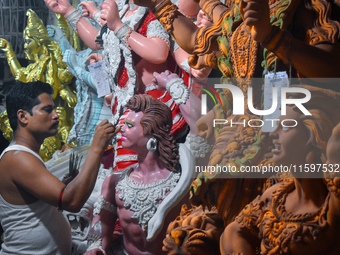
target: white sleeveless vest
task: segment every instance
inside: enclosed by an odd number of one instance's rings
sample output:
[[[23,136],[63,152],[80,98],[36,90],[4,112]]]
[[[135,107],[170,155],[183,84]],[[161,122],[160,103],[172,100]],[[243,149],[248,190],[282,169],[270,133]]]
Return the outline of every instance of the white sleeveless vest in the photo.
[[[71,254],[71,234],[70,227],[67,220],[63,214],[58,212],[57,208],[41,200],[28,205],[13,205],[4,200],[0,193],[0,219],[1,225],[4,230],[4,242],[1,248],[0,255],[18,254],[27,255],[31,254],[38,255],[67,255]],[[25,146],[14,144],[7,147],[0,156],[0,159],[6,152],[14,150],[26,151],[34,155],[44,163],[39,155]]]

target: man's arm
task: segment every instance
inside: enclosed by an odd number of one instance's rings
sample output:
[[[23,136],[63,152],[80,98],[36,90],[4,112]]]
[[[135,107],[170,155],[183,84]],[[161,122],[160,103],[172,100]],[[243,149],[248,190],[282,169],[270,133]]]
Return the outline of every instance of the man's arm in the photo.
[[[97,126],[91,147],[82,169],[80,173],[71,183],[66,186],[49,172],[39,160],[34,156],[26,152],[15,152],[12,158],[8,159],[7,167],[13,170],[10,175],[13,182],[21,188],[25,189],[30,194],[55,206],[60,206],[65,210],[73,212],[79,211],[90,195],[93,189],[99,168],[102,155],[111,140],[119,130],[114,128],[114,126],[106,120],[104,120]]]

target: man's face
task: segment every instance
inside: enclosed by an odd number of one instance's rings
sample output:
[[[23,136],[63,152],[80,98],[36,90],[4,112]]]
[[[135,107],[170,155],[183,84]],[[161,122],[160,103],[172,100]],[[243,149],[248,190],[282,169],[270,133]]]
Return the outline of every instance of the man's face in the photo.
[[[58,122],[59,116],[55,110],[55,106],[53,101],[51,95],[46,93],[42,93],[38,98],[41,103],[33,107],[32,111],[32,115],[28,114],[29,121],[28,126],[31,132],[37,136],[44,139],[47,137],[53,136],[57,134],[58,130],[59,120]]]

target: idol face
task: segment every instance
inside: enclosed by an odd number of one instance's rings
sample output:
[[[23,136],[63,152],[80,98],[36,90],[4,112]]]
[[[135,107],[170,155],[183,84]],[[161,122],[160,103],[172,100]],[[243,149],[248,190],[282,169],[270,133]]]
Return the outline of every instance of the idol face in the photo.
[[[273,155],[272,159],[276,165],[281,165],[302,164],[306,162],[306,157],[310,148],[306,145],[309,139],[309,134],[307,129],[300,118],[302,114],[297,111],[292,107],[287,107],[287,113],[285,116],[281,116],[278,122],[278,126],[270,135],[273,139],[274,148],[272,151]],[[298,124],[294,127],[284,127],[287,126],[293,126],[295,122],[289,123],[288,119],[295,120]],[[285,118],[285,126],[281,125],[281,121]]]
[[[27,59],[31,61],[35,61],[36,60],[35,57],[40,53],[42,49],[34,38],[31,38],[26,35],[24,38],[25,44],[24,42],[24,46],[25,52],[24,50]]]
[[[122,145],[123,147],[134,151],[138,153],[138,152],[142,150],[146,150],[146,146],[148,139],[145,135],[144,137],[144,132],[143,127],[142,127],[140,122],[143,116],[144,116],[143,112],[138,112],[130,111],[127,115],[124,121],[124,124],[121,129],[122,135],[121,133]]]

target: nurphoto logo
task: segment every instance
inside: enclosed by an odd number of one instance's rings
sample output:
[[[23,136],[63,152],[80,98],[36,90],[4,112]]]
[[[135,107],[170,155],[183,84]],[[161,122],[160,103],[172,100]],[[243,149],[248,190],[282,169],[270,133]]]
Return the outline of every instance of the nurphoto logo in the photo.
[[[253,104],[253,88],[248,86],[248,92],[247,101],[248,107],[250,112],[256,115],[262,116],[266,116],[271,114],[277,109],[280,98],[281,115],[286,115],[287,105],[294,105],[305,115],[311,115],[311,113],[302,105],[311,99],[311,92],[304,88],[294,87],[285,87],[281,88],[281,97],[279,97],[277,87],[272,87],[272,106],[268,109],[264,109],[260,110],[255,108]],[[233,106],[232,110],[234,115],[244,115],[245,111],[245,98],[243,93],[241,89],[234,85],[226,84],[215,84],[214,88],[228,89],[231,93],[233,98]],[[233,122],[226,119],[214,119],[213,126],[220,125],[225,125],[229,123],[231,126],[236,125],[240,125],[252,127],[262,127],[265,121],[270,122],[273,128],[278,119],[270,119],[266,118],[265,120],[259,119],[251,119],[247,121],[244,119],[243,121]],[[297,126],[296,120],[290,119],[282,119],[280,124],[284,127],[293,127]],[[201,98],[201,111],[202,115],[207,114],[207,97],[204,93]],[[301,98],[289,98],[288,95],[290,93],[300,93],[305,96]]]

